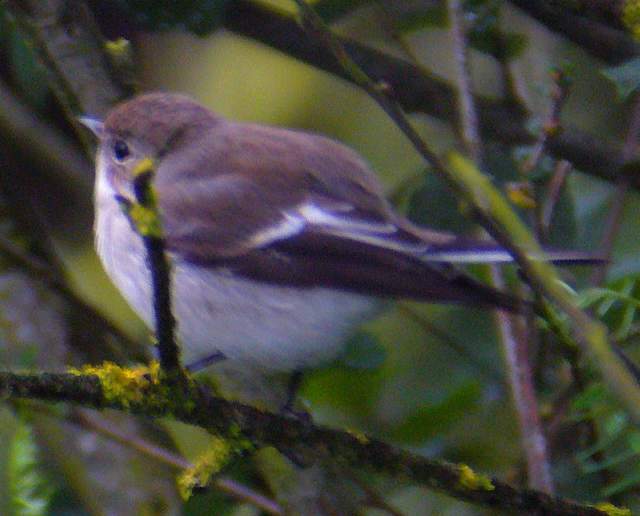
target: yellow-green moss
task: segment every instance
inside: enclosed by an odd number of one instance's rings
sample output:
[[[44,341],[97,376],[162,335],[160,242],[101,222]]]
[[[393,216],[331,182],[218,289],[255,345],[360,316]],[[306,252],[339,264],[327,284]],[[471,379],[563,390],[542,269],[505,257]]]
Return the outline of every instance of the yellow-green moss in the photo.
[[[131,58],[131,45],[130,41],[124,38],[118,38],[118,39],[105,42],[104,46],[107,53],[110,59],[117,63],[122,62],[128,62]]]
[[[506,194],[510,201],[516,206],[523,209],[528,210],[534,209],[537,205],[533,194],[531,185],[529,183],[517,182],[511,182],[506,185]]]
[[[160,384],[160,367],[158,362],[153,362],[146,366],[139,366],[128,368],[124,368],[111,362],[105,362],[99,366],[88,365],[78,369],[70,369],[71,374],[98,376],[101,384],[103,393],[106,400],[120,402],[126,409],[133,404],[139,404],[148,400],[149,392],[149,386]]]
[[[458,466],[459,474],[458,485],[462,488],[468,490],[478,490],[493,491],[495,487],[489,478],[483,475],[475,473],[469,466],[462,464]]]
[[[239,454],[244,452],[251,451],[255,449],[254,443],[244,436],[240,427],[237,423],[232,422],[229,427],[226,434],[230,441],[230,443],[233,447],[234,451]]]
[[[350,435],[356,439],[360,444],[365,445],[369,443],[370,441],[367,435],[360,431],[348,428],[344,430]]]
[[[296,470],[292,463],[275,448],[271,446],[266,446],[257,451],[253,458],[257,468],[261,473],[271,491],[275,493],[286,493],[290,491],[292,485],[295,485],[296,480]]]
[[[158,212],[156,195],[151,185],[149,185],[148,197],[145,204],[135,203],[128,207],[128,215],[135,226],[139,234],[146,237],[162,238],[162,233],[160,219]],[[145,157],[136,164],[132,171],[133,178],[136,179],[146,174],[155,174],[156,162],[151,157]]]
[[[631,512],[629,508],[619,507],[607,502],[604,502],[594,505],[595,508],[605,513],[610,516],[631,516]]]
[[[631,33],[634,39],[640,39],[640,0],[628,0],[624,2],[622,13],[622,22]]]
[[[199,457],[194,465],[183,472],[177,479],[178,489],[180,494],[184,500],[189,499],[194,489],[207,486],[211,480],[211,477],[220,472],[222,468],[227,465],[232,455],[233,447],[229,440],[218,437],[214,437],[206,451]]]
[[[149,208],[136,203],[130,207],[128,214],[135,226],[138,233],[143,236],[160,238],[162,234],[158,216],[155,210]]]

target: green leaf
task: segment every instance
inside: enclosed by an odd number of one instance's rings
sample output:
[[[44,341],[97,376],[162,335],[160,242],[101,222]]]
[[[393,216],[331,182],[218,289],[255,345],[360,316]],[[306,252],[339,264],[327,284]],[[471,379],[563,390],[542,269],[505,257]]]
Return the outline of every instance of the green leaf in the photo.
[[[504,32],[500,25],[500,11],[502,2],[491,0],[472,0],[465,2],[465,13],[468,19],[473,21],[468,32],[469,43],[475,49],[488,54],[499,60],[506,61],[520,57],[527,45],[527,40],[524,35],[517,33]]]
[[[7,62],[11,79],[22,98],[28,102],[30,106],[38,110],[44,109],[49,96],[50,89],[45,69],[36,58],[32,47],[25,40],[19,30],[17,30],[14,23],[5,19],[4,23],[0,23],[0,33],[5,31],[0,41],[6,37]]]
[[[613,82],[616,88],[617,94],[620,100],[624,101],[633,93],[637,90],[640,85],[640,57],[635,57],[618,66],[603,69],[601,72],[604,76]]]
[[[607,399],[607,391],[604,385],[598,382],[590,385],[573,399],[572,404],[572,409],[575,411],[586,412],[590,411],[597,404],[605,402]]]
[[[602,491],[602,495],[606,498],[619,494],[628,490],[637,488],[638,485],[640,485],[640,469],[636,469],[630,473],[624,476],[621,480],[610,485],[605,487]]]
[[[446,431],[451,425],[460,420],[477,406],[481,394],[479,384],[475,382],[470,382],[461,386],[442,401],[419,409],[393,430],[393,438],[410,445],[419,445],[432,438]]]
[[[433,173],[426,173],[424,177],[424,184],[413,193],[408,205],[407,215],[413,222],[438,229],[450,231],[461,234],[473,228],[473,224],[467,219],[462,216],[459,202],[448,187]]]
[[[563,249],[571,249],[580,244],[578,236],[578,225],[577,221],[574,194],[572,190],[568,188],[563,188],[554,206],[549,226],[548,245],[552,247],[557,247]]]
[[[442,5],[430,7],[420,12],[414,12],[402,15],[396,24],[396,30],[402,34],[407,34],[429,28],[446,28],[448,24],[448,17],[446,7]]]
[[[626,413],[620,412],[615,412],[605,420],[604,424],[604,428],[607,435],[612,436],[618,436],[624,431],[627,426],[629,419]]]
[[[314,370],[305,379],[304,396],[314,407],[329,406],[333,409],[342,411],[352,417],[370,417],[375,407],[384,385],[384,379],[383,368],[375,370],[355,369],[349,369],[345,367],[328,367]]]
[[[495,27],[488,27],[480,30],[473,30],[469,33],[468,37],[470,45],[475,49],[490,55],[500,60],[506,61],[515,59],[521,56],[527,46],[528,42],[527,38],[523,35],[518,33],[510,33],[504,32]]]
[[[357,333],[346,342],[344,353],[340,360],[340,363],[352,369],[377,369],[383,364],[386,358],[386,350],[379,342],[375,336],[367,332],[362,331]]]
[[[16,431],[10,444],[7,465],[8,488],[10,495],[10,512],[18,516],[38,516],[48,514],[47,509],[51,498],[52,492],[47,481],[41,474],[38,467],[37,449],[31,429],[27,424],[22,422]]]
[[[627,438],[629,446],[635,453],[640,454],[640,432],[636,431],[633,431]]]
[[[523,34],[506,32],[502,34],[504,38],[502,52],[503,50],[503,56],[505,60],[512,60],[522,56],[528,45],[528,39]]]
[[[627,276],[608,284],[606,288],[592,288],[584,290],[579,296],[579,304],[583,307],[595,308],[596,312],[612,331],[617,341],[627,339],[633,330],[637,319],[636,315],[640,310],[640,300],[637,292],[639,283],[637,275]]]

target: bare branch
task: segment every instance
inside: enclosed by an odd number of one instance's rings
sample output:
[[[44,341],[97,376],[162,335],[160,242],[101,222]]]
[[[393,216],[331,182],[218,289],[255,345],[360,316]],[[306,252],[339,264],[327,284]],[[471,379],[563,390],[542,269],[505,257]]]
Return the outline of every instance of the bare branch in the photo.
[[[71,3],[59,0],[26,0],[22,1],[10,0],[7,5],[21,29],[30,39],[49,74],[49,81],[63,107],[73,116],[81,112],[96,115],[102,115],[118,100],[122,99],[131,93],[123,85],[116,82],[104,50],[100,36],[90,11],[84,2],[75,2]]]
[[[454,91],[448,83],[437,77],[429,74],[410,63],[348,39],[337,37],[352,60],[372,78],[387,85],[390,95],[408,112],[420,112],[452,123],[456,121]],[[349,81],[356,82],[325,46],[315,39],[306,37],[303,30],[292,17],[258,3],[247,0],[238,0],[230,4],[224,19],[224,26],[235,33],[254,39],[283,52],[288,55]],[[555,158],[569,160],[577,169],[608,181],[616,182],[623,159],[620,148],[597,137],[571,126],[565,126],[562,132],[549,139],[547,149]],[[527,114],[513,104],[476,96],[476,102],[482,138],[494,139],[509,145],[529,145],[536,141],[537,136],[526,128]],[[640,188],[640,178],[632,178],[632,187]]]
[[[629,179],[624,177],[617,182],[616,189],[610,201],[610,206],[609,215],[606,221],[600,243],[600,247],[604,257],[610,261],[612,255],[615,242],[622,225],[624,210],[630,187]],[[636,153],[640,136],[640,95],[636,94],[633,99],[633,101],[628,128],[623,149],[623,156],[627,159],[631,159]],[[597,285],[601,284],[605,279],[608,268],[605,266],[595,270],[591,278],[592,284]]]
[[[526,458],[528,486],[549,493],[553,493],[553,483],[547,451],[546,440],[542,429],[528,351],[527,333],[523,331],[524,319],[501,311],[496,311],[495,317],[505,358],[514,405],[519,421],[523,452]],[[472,91],[472,85],[469,72],[467,39],[464,24],[464,14],[458,0],[448,0],[450,24],[454,42],[453,48],[457,71],[458,101],[460,115],[461,133],[468,153],[480,168],[482,166],[481,143],[478,135],[476,111]],[[491,265],[490,270],[492,283],[498,290],[504,290],[505,286],[502,272],[497,265]]]
[[[617,64],[637,56],[640,52],[640,45],[628,34],[624,31],[593,19],[577,14],[567,7],[568,3],[545,0],[510,0],[511,3],[551,29],[559,33],[583,48],[592,55],[611,64]]]
[[[456,124],[469,157],[480,167],[482,163],[482,156],[481,141],[478,129],[478,117],[473,96],[471,79],[468,60],[468,45],[466,35],[466,29],[464,25],[464,12],[459,0],[448,0],[447,4],[453,42],[453,49],[456,73],[457,100],[459,124]]]
[[[162,463],[170,465],[180,470],[185,470],[193,467],[193,464],[183,457],[161,447],[139,436],[126,434],[106,421],[96,417],[89,417],[88,413],[80,412],[71,420],[82,426],[92,430],[141,453]],[[214,487],[219,490],[240,501],[248,503],[264,511],[268,514],[281,515],[285,512],[277,503],[230,478],[221,477],[213,480]]]

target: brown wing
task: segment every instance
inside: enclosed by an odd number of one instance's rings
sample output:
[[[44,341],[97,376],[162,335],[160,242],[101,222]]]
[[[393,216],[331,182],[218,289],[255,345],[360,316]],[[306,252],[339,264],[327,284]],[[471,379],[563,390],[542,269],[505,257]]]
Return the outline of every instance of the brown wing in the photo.
[[[209,136],[209,153],[186,145],[179,163],[164,159],[158,173],[158,189],[168,248],[180,259],[199,264],[229,268],[236,273],[259,281],[292,286],[328,286],[372,295],[415,298],[424,300],[475,303],[513,308],[518,303],[509,297],[478,283],[446,264],[425,262],[424,256],[430,249],[449,245],[457,240],[452,235],[424,230],[419,232],[390,209],[374,176],[358,156],[347,148],[328,139],[301,133],[258,126],[227,123],[215,127]],[[192,164],[187,170],[182,165],[187,161]]]
[[[222,122],[209,131],[206,148],[186,140],[179,151],[163,158],[157,180],[161,209],[165,216],[165,232],[169,246],[176,252],[199,260],[240,255],[248,251],[294,235],[313,225],[332,227],[335,232],[389,236],[396,231],[396,216],[385,201],[378,181],[362,160],[351,150],[326,138],[298,132],[252,125]],[[417,243],[419,239],[406,233],[397,235]]]

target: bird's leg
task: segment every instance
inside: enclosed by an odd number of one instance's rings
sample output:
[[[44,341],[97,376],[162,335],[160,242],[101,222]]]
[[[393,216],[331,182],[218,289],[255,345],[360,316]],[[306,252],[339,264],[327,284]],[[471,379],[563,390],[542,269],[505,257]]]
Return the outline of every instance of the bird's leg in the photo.
[[[219,362],[226,359],[225,355],[219,351],[215,351],[215,352],[191,363],[186,365],[187,371],[191,373],[195,373],[204,369],[211,365]]]
[[[295,370],[291,375],[288,382],[286,400],[281,409],[282,414],[294,416],[296,418],[301,420],[311,422],[311,416],[306,410],[298,411],[294,409],[296,398],[302,382],[304,372],[301,370]]]

